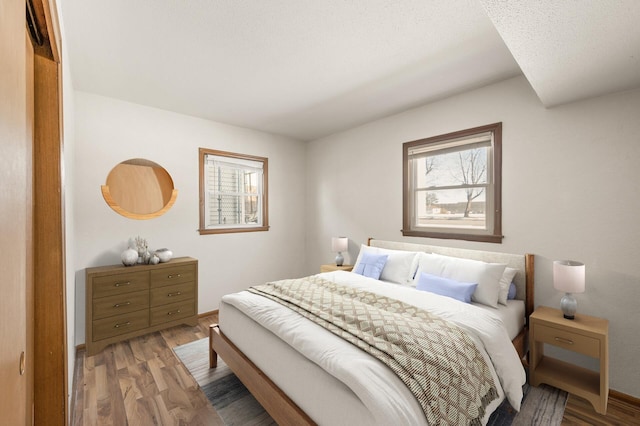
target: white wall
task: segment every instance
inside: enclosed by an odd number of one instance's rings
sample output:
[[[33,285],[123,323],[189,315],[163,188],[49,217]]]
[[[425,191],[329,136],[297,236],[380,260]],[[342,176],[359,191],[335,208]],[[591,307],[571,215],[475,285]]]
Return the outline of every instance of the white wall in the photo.
[[[307,154],[308,179],[307,218],[307,270],[332,261],[334,254],[330,252],[330,237],[341,235],[350,237],[349,255],[344,262],[354,261],[359,247],[369,237],[497,251],[536,254],[536,305],[559,307],[560,294],[551,287],[551,261],[566,258],[586,262],[587,288],[584,294],[577,295],[579,312],[606,318],[610,321],[610,388],[640,398],[640,369],[636,368],[640,345],[636,324],[640,319],[640,221],[638,217],[640,210],[640,90],[629,91],[549,109],[543,107],[524,77],[518,77],[421,107],[309,143]],[[402,143],[499,121],[503,122],[503,244],[496,244],[402,237]],[[583,365],[593,367],[594,361],[568,356]]]
[[[63,47],[62,75],[63,79],[63,171],[65,247],[65,260],[66,268],[65,272],[66,308],[67,358],[68,402],[71,403],[71,396],[75,366],[76,344],[75,326],[76,322],[75,313],[76,296],[75,287],[75,270],[69,265],[73,265],[76,252],[74,194],[73,188],[74,176],[74,158],[75,122],[74,95],[71,89],[72,84],[67,65],[66,51]],[[73,413],[73,407],[69,406],[69,413]]]
[[[120,254],[126,248],[127,240],[138,235],[147,238],[151,248],[169,247],[176,256],[191,256],[199,259],[199,313],[215,310],[222,295],[270,280],[304,275],[305,255],[304,215],[306,146],[298,141],[81,92],[75,92],[75,137],[73,186],[75,259],[67,266],[75,271],[75,344],[83,343],[85,334],[85,267],[120,263]],[[199,235],[199,184],[198,147],[204,147],[267,157],[269,161],[269,231],[218,235]],[[100,188],[112,168],[120,162],[132,158],[146,158],[163,166],[172,176],[178,195],[176,203],[165,215],[155,219],[143,221],[124,218],[109,208],[102,197]]]

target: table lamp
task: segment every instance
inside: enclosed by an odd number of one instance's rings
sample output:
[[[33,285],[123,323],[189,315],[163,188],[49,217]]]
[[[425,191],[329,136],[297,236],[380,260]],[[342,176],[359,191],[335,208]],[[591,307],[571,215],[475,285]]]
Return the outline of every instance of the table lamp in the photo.
[[[581,293],[585,291],[585,266],[583,263],[569,260],[553,261],[553,284],[555,289],[566,293],[561,300],[561,307],[564,318],[574,320],[577,308],[577,302],[572,293]]]
[[[343,251],[347,251],[348,247],[348,237],[332,237],[332,251],[337,253],[335,260],[337,266],[342,266],[344,261],[342,254]]]

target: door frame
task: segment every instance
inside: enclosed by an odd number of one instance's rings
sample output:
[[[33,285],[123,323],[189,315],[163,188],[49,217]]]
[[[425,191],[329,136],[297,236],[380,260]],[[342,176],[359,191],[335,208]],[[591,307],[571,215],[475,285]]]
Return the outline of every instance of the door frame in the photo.
[[[34,72],[33,175],[33,244],[34,355],[34,404],[33,415],[34,425],[55,425],[68,424],[68,363],[66,325],[66,309],[65,248],[62,111],[61,42],[55,0],[27,0],[27,19],[35,54],[33,68]]]

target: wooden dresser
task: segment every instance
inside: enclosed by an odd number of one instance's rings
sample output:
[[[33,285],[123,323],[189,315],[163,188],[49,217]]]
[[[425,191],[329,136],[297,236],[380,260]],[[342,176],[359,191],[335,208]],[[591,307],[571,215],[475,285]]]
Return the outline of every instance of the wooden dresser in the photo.
[[[113,343],[180,324],[196,325],[198,321],[197,311],[198,279],[198,260],[188,257],[174,258],[168,262],[155,265],[140,265],[129,267],[118,265],[86,268],[86,351],[88,356],[94,355]]]

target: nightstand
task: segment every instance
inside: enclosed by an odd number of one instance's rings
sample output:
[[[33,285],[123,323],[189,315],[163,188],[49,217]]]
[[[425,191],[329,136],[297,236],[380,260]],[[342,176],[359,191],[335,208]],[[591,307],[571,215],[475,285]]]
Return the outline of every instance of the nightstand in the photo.
[[[530,384],[534,386],[544,383],[559,388],[588,400],[599,414],[606,414],[609,390],[608,373],[608,320],[580,314],[576,314],[575,320],[564,319],[561,310],[540,306],[530,317],[530,339],[531,345],[530,372]],[[598,359],[600,364],[600,372],[587,369],[544,355],[544,344],[548,344]]]
[[[353,265],[346,265],[338,266],[334,264],[322,264],[320,268],[320,272],[330,272],[340,270],[349,272],[353,269]]]

